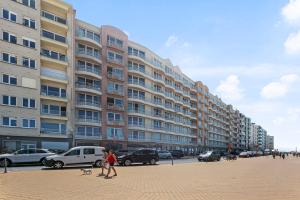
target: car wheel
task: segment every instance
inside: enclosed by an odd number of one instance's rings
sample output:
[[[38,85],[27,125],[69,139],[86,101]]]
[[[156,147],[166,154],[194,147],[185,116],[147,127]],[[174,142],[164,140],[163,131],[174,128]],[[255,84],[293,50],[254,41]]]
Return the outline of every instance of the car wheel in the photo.
[[[59,161],[56,161],[53,166],[53,167],[57,169],[61,169],[63,166],[64,165],[63,162]]]
[[[94,165],[95,167],[100,168],[103,164],[104,163],[100,160],[97,160]]]
[[[1,159],[3,160],[0,160],[0,167],[5,167],[5,159]],[[6,159],[6,165],[7,167],[11,165],[13,163],[8,159]]]
[[[150,162],[151,165],[155,165],[156,164],[156,160],[155,159],[151,159]]]
[[[43,165],[45,165],[46,160],[47,159],[43,158],[41,160],[40,158],[40,163]]]
[[[130,161],[132,160],[127,159],[126,161],[125,159],[124,166],[130,166],[132,162]]]

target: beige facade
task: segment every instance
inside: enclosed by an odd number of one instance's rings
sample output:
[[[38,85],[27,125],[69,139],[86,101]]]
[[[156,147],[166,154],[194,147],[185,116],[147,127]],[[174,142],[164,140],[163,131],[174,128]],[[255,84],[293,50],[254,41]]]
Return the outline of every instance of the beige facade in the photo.
[[[147,48],[128,39],[127,35],[117,28],[107,25],[98,27],[76,19],[73,7],[61,0],[33,0],[29,1],[17,0],[1,0],[0,5],[1,11],[0,27],[1,35],[0,46],[0,76],[0,151],[11,151],[16,149],[34,147],[54,149],[67,149],[74,145],[100,145],[116,149],[126,148],[149,147],[163,149],[182,149],[187,152],[193,152],[206,149],[214,149],[225,150],[230,146],[236,149],[241,149],[245,148],[241,134],[241,123],[239,111],[226,104],[218,97],[210,93],[208,87],[201,82],[195,82],[181,72],[180,68],[172,64],[170,60],[162,58]]]

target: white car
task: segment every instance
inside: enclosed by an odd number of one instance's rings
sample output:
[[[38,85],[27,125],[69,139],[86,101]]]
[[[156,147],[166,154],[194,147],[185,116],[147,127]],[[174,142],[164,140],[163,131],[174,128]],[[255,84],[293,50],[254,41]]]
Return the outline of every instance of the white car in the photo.
[[[79,165],[91,164],[97,167],[101,166],[104,159],[104,153],[105,149],[104,147],[90,146],[80,146],[72,148],[63,154],[48,156],[45,160],[44,165],[48,167],[59,168],[63,168],[64,166]]]
[[[43,163],[46,157],[49,156],[54,155],[56,154],[49,151],[46,149],[22,149],[10,154],[4,154],[0,155],[0,167],[3,167],[5,164],[5,159],[6,157],[7,166],[11,165],[12,164],[34,163]]]

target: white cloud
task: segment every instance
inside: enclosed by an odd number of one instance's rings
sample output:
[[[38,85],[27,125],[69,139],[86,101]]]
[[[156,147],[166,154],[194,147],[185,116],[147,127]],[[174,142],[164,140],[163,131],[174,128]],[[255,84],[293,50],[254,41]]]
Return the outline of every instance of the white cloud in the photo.
[[[231,75],[227,77],[226,80],[222,80],[219,85],[216,89],[216,93],[219,94],[226,102],[226,100],[231,102],[232,101],[237,101],[242,99],[244,95],[243,91],[244,90],[240,88],[240,82],[238,76],[234,75]]]
[[[291,33],[288,37],[284,44],[285,49],[288,54],[299,54],[300,52],[300,31],[296,32],[298,33]]]
[[[171,37],[170,35],[165,43],[166,48],[167,47],[171,47],[173,45],[178,41],[178,37],[174,35],[171,35]]]
[[[300,26],[300,0],[290,0],[288,4],[283,7],[281,13],[288,23],[293,24],[299,24]]]
[[[296,82],[299,80],[299,76],[296,74],[288,74],[290,75],[285,75],[281,77],[279,81],[275,82],[272,82],[266,85],[261,91],[261,96],[264,98],[268,99],[272,99],[282,97],[284,96],[290,91],[294,84]]]

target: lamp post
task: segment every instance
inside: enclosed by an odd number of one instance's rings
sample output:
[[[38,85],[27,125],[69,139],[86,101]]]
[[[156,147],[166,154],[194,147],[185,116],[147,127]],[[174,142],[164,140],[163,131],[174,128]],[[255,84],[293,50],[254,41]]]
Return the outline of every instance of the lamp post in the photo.
[[[7,161],[5,157],[4,160],[4,173],[7,173]]]

